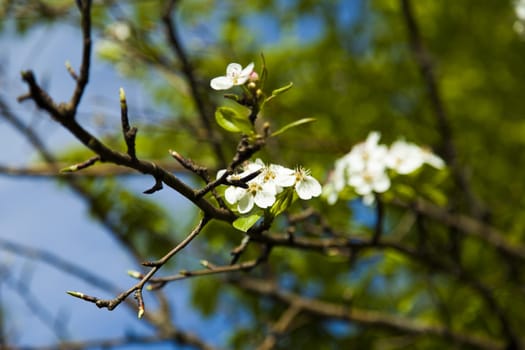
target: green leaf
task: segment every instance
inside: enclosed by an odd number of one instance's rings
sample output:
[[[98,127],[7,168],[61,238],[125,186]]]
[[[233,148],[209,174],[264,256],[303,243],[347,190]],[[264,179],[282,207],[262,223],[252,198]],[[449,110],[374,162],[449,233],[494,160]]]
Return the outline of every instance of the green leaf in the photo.
[[[290,129],[297,126],[308,123],[313,122],[317,119],[313,118],[304,118],[299,120],[298,120],[288,124],[271,134],[272,137],[281,134],[289,129]]]
[[[260,79],[260,84],[261,90],[264,86],[264,84],[267,78],[268,72],[266,67],[266,63],[265,58],[263,53],[261,53],[261,61],[262,67]]]
[[[253,135],[254,133],[253,127],[247,117],[243,116],[238,112],[234,109],[227,107],[220,107],[216,110],[215,117],[218,124],[224,129],[231,132],[241,132],[248,135]]]
[[[293,84],[293,82],[291,82],[286,85],[280,88],[276,89],[272,91],[272,96],[270,97],[274,97],[279,95],[287,91],[292,88]]]
[[[272,95],[267,98],[266,99],[262,104],[261,108],[268,102],[279,95],[282,94],[292,88],[293,84],[291,81],[290,83],[280,88],[276,89],[272,91]]]
[[[253,226],[261,217],[261,215],[257,214],[252,214],[252,215],[240,217],[233,222],[233,226],[237,229],[241,231],[245,232]]]

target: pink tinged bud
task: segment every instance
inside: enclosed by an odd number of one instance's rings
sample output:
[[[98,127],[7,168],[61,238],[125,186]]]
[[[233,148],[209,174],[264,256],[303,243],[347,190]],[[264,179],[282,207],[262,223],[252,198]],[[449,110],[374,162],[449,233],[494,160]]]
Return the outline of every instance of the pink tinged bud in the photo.
[[[249,76],[248,80],[251,82],[257,82],[259,80],[259,76],[257,72],[254,71],[253,70]]]

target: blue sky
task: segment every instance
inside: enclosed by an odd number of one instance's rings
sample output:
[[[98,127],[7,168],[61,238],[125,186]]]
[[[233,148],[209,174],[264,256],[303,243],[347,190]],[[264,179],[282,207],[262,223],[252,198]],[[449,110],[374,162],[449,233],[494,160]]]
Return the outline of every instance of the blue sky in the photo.
[[[19,178],[0,176],[0,230],[2,239],[28,246],[47,250],[92,271],[103,271],[103,276],[125,290],[134,282],[126,274],[126,270],[138,268],[132,259],[124,253],[101,225],[87,218],[87,209],[83,201],[65,187],[59,186],[51,179]],[[67,100],[73,84],[64,67],[64,62],[68,59],[77,68],[80,49],[78,42],[78,32],[66,26],[55,26],[30,33],[27,37],[18,38],[8,32],[0,37],[0,46],[9,48],[9,54],[1,58],[6,61],[2,85],[9,86],[7,95],[12,109],[26,121],[37,128],[50,148],[56,150],[75,143],[74,139],[46,116],[36,113],[31,103],[17,104],[15,98],[27,91],[18,76],[20,70],[32,68],[40,80],[45,82],[52,96],[57,100]],[[24,281],[33,293],[39,296],[37,300],[49,315],[67,320],[67,333],[71,339],[97,339],[135,332],[140,335],[149,330],[143,321],[136,320],[136,314],[123,307],[110,312],[66,295],[65,290],[77,290],[103,297],[110,297],[82,281],[41,263],[0,250],[0,265],[9,268],[12,274],[8,281]],[[118,88],[124,86],[130,100],[146,102],[138,84],[124,80],[109,66],[94,58],[91,81],[80,109],[80,116],[89,117],[98,111],[119,118]],[[55,343],[56,338],[49,325],[33,315],[25,300],[10,287],[14,283],[0,283],[0,303],[6,308],[4,316],[15,344],[22,345],[38,345]],[[0,125],[0,147],[10,152],[1,152],[0,165],[25,166],[36,159],[35,151],[17,132],[2,121]],[[204,321],[195,312],[191,312],[188,291],[184,282],[169,287],[175,304],[175,319],[183,322],[185,329],[199,329],[194,326]],[[156,193],[154,198],[168,205],[184,205],[180,198],[169,191]],[[139,192],[151,186],[151,180],[137,177],[125,180],[129,187]],[[220,338],[219,321],[207,321],[208,329],[215,330],[214,335],[209,334],[205,337],[215,342]],[[49,41],[45,46],[39,45],[44,37]],[[64,43],[72,49],[63,51]],[[96,103],[101,100],[108,101],[104,104]]]

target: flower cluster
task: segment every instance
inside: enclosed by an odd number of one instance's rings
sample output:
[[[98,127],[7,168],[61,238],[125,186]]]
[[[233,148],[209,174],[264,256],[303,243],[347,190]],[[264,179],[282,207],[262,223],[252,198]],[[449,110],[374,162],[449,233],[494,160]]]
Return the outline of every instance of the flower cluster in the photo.
[[[389,147],[379,143],[380,136],[379,132],[371,132],[365,141],[354,146],[351,151],[335,162],[335,166],[324,189],[328,201],[331,205],[336,202],[340,192],[344,190],[346,186],[351,186],[357,194],[363,196],[364,203],[369,205],[373,203],[375,193],[383,193],[391,187],[391,181],[388,173],[388,169],[400,175],[412,173],[424,164],[428,164],[440,170],[445,165],[443,160],[428,150],[403,140],[396,141]]]
[[[293,188],[300,199],[307,200],[319,196],[322,191],[321,186],[317,180],[311,176],[309,171],[300,167],[293,170],[276,164],[265,165],[259,158],[254,162],[249,162],[244,165],[242,172],[230,175],[226,179],[231,185],[225,191],[225,200],[232,205],[236,204],[238,212],[242,214],[250,212],[254,206],[264,209],[271,207],[276,201],[276,197],[287,188]],[[220,170],[217,174],[217,178],[223,177],[225,170]]]
[[[514,2],[514,10],[517,18],[515,22],[514,23],[513,27],[516,32],[521,35],[525,35],[525,0],[517,0],[515,1]]]

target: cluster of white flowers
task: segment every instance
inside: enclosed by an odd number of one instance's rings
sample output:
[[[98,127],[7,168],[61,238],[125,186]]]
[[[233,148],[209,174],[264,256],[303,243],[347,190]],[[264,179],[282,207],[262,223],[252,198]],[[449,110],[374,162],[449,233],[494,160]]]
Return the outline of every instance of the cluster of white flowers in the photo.
[[[241,65],[237,63],[231,63],[227,66],[226,71],[226,76],[222,76],[211,79],[210,85],[213,89],[218,90],[227,90],[235,86],[242,85],[246,83],[252,74],[254,67],[254,63],[252,62],[243,69]]]
[[[239,213],[244,214],[250,212],[255,205],[260,208],[265,209],[270,207],[276,202],[276,196],[286,188],[294,188],[298,197],[304,200],[308,200],[321,194],[322,188],[318,181],[310,175],[309,171],[300,167],[294,170],[276,164],[265,165],[259,158],[254,162],[249,162],[244,165],[242,172],[227,176],[227,180],[231,183],[234,183],[250,177],[250,175],[259,173],[254,178],[245,182],[246,188],[239,186],[229,186],[225,191],[225,200],[232,205],[237,204],[237,209]],[[221,178],[226,170],[220,170],[217,174],[217,178]]]
[[[514,23],[513,27],[516,32],[521,35],[525,35],[525,0],[516,0],[514,3],[514,8],[517,19]]]
[[[445,165],[443,160],[428,150],[403,140],[395,141],[389,148],[385,145],[379,144],[380,134],[376,132],[371,132],[365,141],[354,146],[351,151],[335,162],[335,167],[330,176],[329,180],[324,189],[328,201],[331,205],[336,202],[340,193],[347,185],[352,187],[357,194],[363,196],[364,203],[369,205],[373,203],[375,193],[382,193],[390,189],[391,181],[387,171],[389,169],[399,174],[407,174],[411,173],[426,163],[440,170]]]

